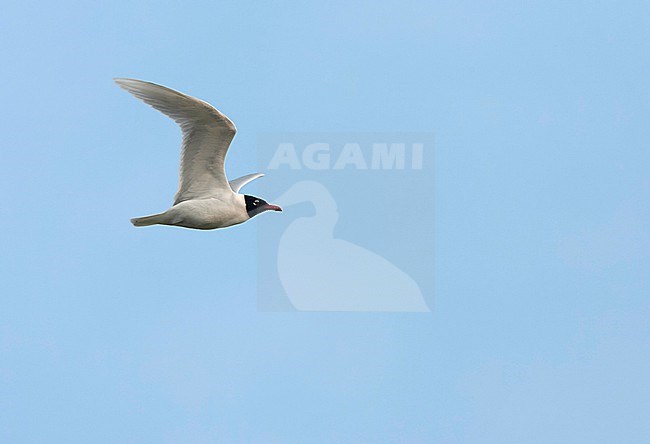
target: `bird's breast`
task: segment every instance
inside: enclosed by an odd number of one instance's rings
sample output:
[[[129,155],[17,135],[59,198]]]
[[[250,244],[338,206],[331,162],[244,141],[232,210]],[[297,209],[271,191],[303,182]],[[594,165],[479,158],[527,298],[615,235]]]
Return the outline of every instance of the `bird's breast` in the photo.
[[[200,199],[185,201],[178,204],[174,207],[176,219],[175,225],[199,229],[211,229],[227,227],[241,223],[248,219],[244,204],[239,203],[237,199],[229,199],[210,198],[208,199]]]

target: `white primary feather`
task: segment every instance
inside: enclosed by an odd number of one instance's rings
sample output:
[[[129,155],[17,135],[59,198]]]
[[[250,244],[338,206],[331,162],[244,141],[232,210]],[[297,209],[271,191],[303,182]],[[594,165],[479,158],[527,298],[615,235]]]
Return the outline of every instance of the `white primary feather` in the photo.
[[[232,194],[231,187],[226,177],[224,164],[226,154],[230,144],[236,133],[236,128],[231,120],[208,103],[157,84],[133,79],[118,78],[114,81],[121,87],[154,108],[170,117],[182,128],[182,144],[178,190],[175,197],[174,205],[187,200],[208,198],[222,195],[226,192]],[[240,187],[259,176],[253,174],[235,180]]]
[[[264,173],[252,173],[254,174],[249,174],[233,180],[229,181],[230,186],[234,193],[238,193],[240,189],[248,183],[256,179],[264,176]]]

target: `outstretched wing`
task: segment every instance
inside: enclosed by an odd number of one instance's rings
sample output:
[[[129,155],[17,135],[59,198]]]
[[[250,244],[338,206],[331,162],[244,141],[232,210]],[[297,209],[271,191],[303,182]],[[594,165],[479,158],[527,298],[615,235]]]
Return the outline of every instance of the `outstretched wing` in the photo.
[[[254,174],[249,174],[233,180],[229,181],[230,186],[233,192],[238,193],[240,189],[248,183],[256,179],[264,176],[264,173],[252,173]]]
[[[225,172],[224,164],[227,151],[236,131],[235,125],[223,114],[206,102],[189,96],[157,84],[133,79],[118,78],[114,81],[121,87],[157,110],[172,118],[180,127],[182,132],[182,144],[179,177],[179,186],[175,198],[174,205],[187,200],[212,197],[231,191]]]

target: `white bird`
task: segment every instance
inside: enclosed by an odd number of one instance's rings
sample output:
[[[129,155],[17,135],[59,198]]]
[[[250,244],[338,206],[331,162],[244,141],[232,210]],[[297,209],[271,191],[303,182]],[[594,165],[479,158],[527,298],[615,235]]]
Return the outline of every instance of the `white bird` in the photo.
[[[282,211],[279,206],[270,204],[260,198],[239,194],[239,190],[249,182],[264,175],[260,173],[250,174],[228,182],[225,172],[225,157],[230,144],[236,133],[236,128],[231,120],[208,103],[157,84],[133,79],[118,78],[114,81],[122,88],[175,121],[182,129],[182,141],[178,190],[172,207],[163,213],[131,219],[133,226],[168,225],[207,230],[226,227],[242,223],[267,210]]]

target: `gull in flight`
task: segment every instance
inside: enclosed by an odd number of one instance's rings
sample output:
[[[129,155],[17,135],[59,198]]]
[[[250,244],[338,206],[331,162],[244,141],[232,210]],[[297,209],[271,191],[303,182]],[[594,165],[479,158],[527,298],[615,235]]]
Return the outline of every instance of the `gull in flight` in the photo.
[[[239,190],[249,182],[264,175],[260,173],[250,174],[230,181],[226,178],[224,163],[229,146],[236,133],[236,128],[231,120],[208,103],[160,85],[135,79],[118,78],[114,81],[122,88],[175,121],[182,129],[182,142],[178,190],[172,207],[162,213],[131,219],[133,226],[167,225],[206,230],[226,227],[242,223],[267,210],[282,211],[279,206],[270,204],[262,199],[249,195],[239,194]]]

